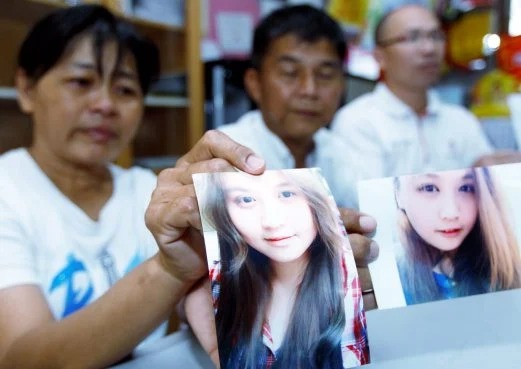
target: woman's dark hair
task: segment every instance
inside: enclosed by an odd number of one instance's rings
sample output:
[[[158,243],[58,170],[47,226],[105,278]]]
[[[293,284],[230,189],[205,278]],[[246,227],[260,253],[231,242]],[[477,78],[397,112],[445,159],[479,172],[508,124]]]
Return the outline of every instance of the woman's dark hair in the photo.
[[[297,5],[280,8],[274,11],[267,16],[256,26],[254,34],[251,56],[251,63],[254,68],[259,69],[269,49],[274,41],[279,38],[288,35],[295,35],[299,40],[310,43],[316,42],[322,39],[329,41],[335,48],[340,61],[344,60],[347,51],[345,34],[339,24],[324,12],[312,6],[306,5]]]
[[[30,80],[35,82],[56,65],[73,44],[82,36],[88,35],[92,36],[94,53],[96,58],[98,72],[102,75],[102,55],[104,45],[110,41],[116,42],[118,49],[116,67],[118,67],[124,55],[129,52],[135,59],[139,82],[143,94],[147,93],[151,84],[157,79],[160,70],[158,49],[154,43],[139,33],[132,24],[116,16],[102,6],[96,5],[79,5],[60,9],[48,15],[36,23],[29,32],[21,46],[18,56],[18,66],[24,70]]]
[[[283,342],[277,352],[277,360],[271,368],[329,369],[342,368],[341,345],[341,338],[345,325],[345,315],[343,301],[341,250],[343,242],[338,232],[338,222],[323,194],[318,192],[311,183],[302,183],[303,179],[298,179],[288,175],[288,179],[296,182],[307,198],[317,230],[317,236],[308,249],[310,262],[305,271],[297,293],[293,309]],[[213,174],[208,187],[207,203],[205,210],[207,218],[218,233],[221,267],[220,284],[216,320],[221,368],[231,368],[252,369],[257,368],[264,349],[262,338],[262,328],[271,291],[270,277],[272,273],[268,258],[247,244],[233,223],[226,209],[224,192],[220,183],[220,174]]]

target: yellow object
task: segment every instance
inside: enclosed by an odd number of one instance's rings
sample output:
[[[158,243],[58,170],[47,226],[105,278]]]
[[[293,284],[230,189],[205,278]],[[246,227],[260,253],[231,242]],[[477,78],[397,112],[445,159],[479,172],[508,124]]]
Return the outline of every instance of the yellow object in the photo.
[[[358,27],[364,27],[368,9],[369,5],[369,0],[330,0],[328,7],[328,11],[330,15],[338,21],[344,24],[351,25]]]
[[[457,21],[451,25],[447,32],[448,44],[447,54],[449,61],[459,66],[467,67],[471,61],[482,58],[483,56],[483,39],[486,34],[490,33],[491,21],[491,10],[477,10],[465,14]]]
[[[131,13],[131,1],[129,0],[97,0],[93,1],[91,0],[91,2],[101,3],[102,4],[113,11],[121,15],[127,15]]]
[[[507,96],[513,93],[520,91],[520,82],[513,76],[499,70],[493,70],[485,75],[477,82],[472,91],[472,103],[470,109],[477,117],[495,117],[510,116],[510,111],[507,102]]]

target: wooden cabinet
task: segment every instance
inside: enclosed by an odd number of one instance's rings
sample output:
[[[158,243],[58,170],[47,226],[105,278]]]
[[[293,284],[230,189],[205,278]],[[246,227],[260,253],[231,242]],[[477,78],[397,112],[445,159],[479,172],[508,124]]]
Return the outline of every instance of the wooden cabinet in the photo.
[[[187,152],[204,133],[203,90],[203,69],[200,57],[200,1],[185,0],[185,27],[176,27],[128,17],[141,31],[155,41],[160,49],[162,76],[167,76],[183,74],[186,76],[186,93],[182,95],[156,95],[152,93],[145,98],[146,110],[142,124],[135,140],[117,161],[122,165],[128,166],[134,163],[148,163],[156,170],[173,162],[175,157]],[[0,153],[12,148],[29,145],[31,140],[31,126],[30,119],[19,111],[16,101],[16,92],[13,87],[13,78],[16,66],[17,51],[26,33],[33,23],[49,12],[59,7],[68,6],[57,1],[45,0],[0,0],[0,48],[2,55],[0,59]]]

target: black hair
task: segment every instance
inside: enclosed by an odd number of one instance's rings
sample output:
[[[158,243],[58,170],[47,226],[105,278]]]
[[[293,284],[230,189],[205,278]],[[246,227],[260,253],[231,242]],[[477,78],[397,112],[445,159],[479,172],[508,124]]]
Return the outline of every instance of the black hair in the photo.
[[[341,337],[346,325],[342,270],[343,238],[338,233],[338,219],[328,203],[327,197],[309,180],[288,173],[287,178],[301,188],[308,203],[317,231],[316,237],[307,250],[310,262],[305,268],[301,282],[296,292],[295,301],[283,341],[277,352],[277,359],[270,368],[274,369],[296,368],[305,369],[329,369],[342,368]],[[221,181],[222,173],[213,173],[210,178],[206,192],[205,216],[211,226],[217,230],[221,268],[219,281],[212,285],[212,290],[219,289],[216,316],[216,324],[221,368],[239,368],[249,369],[258,368],[266,349],[262,342],[262,328],[271,295],[271,278],[273,274],[268,257],[249,245],[234,224],[226,207],[225,192]]]
[[[153,42],[138,32],[132,24],[116,16],[104,7],[99,5],[78,5],[57,10],[44,17],[33,26],[23,42],[18,55],[18,67],[22,68],[30,79],[35,82],[55,66],[72,45],[82,36],[89,35],[93,37],[93,47],[96,58],[98,73],[103,74],[101,62],[104,45],[109,41],[115,41],[118,46],[116,65],[118,68],[125,53],[130,53],[135,59],[139,82],[143,94],[147,93],[151,84],[157,79],[160,71],[159,58],[159,50]]]
[[[346,40],[343,30],[338,23],[323,11],[310,5],[297,5],[280,8],[274,11],[264,18],[255,28],[251,56],[251,61],[252,67],[259,69],[273,41],[286,35],[295,35],[299,40],[310,43],[316,42],[322,39],[330,41],[335,48],[340,61],[344,60],[347,51]]]

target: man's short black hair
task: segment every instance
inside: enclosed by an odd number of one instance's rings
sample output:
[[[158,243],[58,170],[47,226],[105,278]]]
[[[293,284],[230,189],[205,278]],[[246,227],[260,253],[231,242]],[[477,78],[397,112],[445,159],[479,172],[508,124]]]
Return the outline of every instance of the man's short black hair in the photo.
[[[102,75],[102,67],[101,63],[104,44],[110,41],[115,41],[118,47],[117,66],[121,63],[122,58],[125,53],[130,53],[135,59],[139,82],[143,93],[147,93],[152,82],[156,80],[160,72],[159,59],[159,52],[156,45],[137,31],[132,24],[114,15],[103,6],[95,5],[78,5],[57,10],[46,16],[36,23],[29,32],[21,46],[18,56],[18,66],[23,69],[29,78],[35,82],[54,67],[75,42],[82,36],[87,35],[92,36],[94,53],[96,57],[98,72]]]
[[[316,42],[322,39],[326,39],[334,46],[340,61],[343,61],[346,55],[346,39],[343,31],[339,24],[323,11],[310,5],[297,5],[280,8],[274,11],[265,17],[255,28],[251,56],[251,63],[254,68],[259,69],[272,43],[279,38],[288,35],[295,35],[299,40],[310,43]]]

